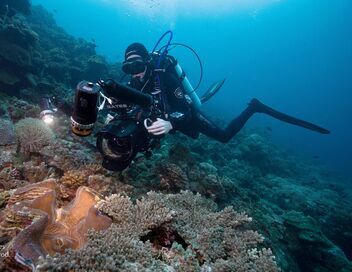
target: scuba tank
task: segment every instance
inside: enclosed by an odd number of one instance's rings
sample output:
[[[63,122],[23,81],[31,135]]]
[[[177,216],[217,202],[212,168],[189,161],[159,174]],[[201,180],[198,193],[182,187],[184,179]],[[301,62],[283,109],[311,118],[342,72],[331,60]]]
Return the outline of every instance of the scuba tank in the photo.
[[[200,98],[198,95],[195,88],[191,84],[185,72],[180,65],[176,58],[167,54],[160,66],[163,68],[158,68],[153,71],[160,72],[167,72],[175,75],[181,84],[183,89],[185,93],[191,100],[193,105],[196,109],[200,109],[201,105],[205,103],[217,93],[224,83],[225,79],[220,80],[211,85],[205,93]],[[160,56],[156,53],[152,53],[151,58],[154,63],[154,65]]]
[[[181,84],[186,95],[188,95],[192,101],[194,106],[198,109],[201,107],[201,101],[187,77],[185,72],[182,68],[177,60],[173,57],[168,55],[166,59],[168,60],[170,64],[168,65],[167,70],[176,75]]]
[[[181,83],[186,95],[188,95],[192,101],[194,106],[199,109],[201,105],[201,101],[195,91],[195,90],[186,76],[185,72],[178,63],[178,62],[173,56],[167,55],[168,49],[171,44],[172,39],[173,35],[172,31],[167,31],[161,36],[155,45],[151,53],[151,59],[155,61],[155,72],[170,72],[177,76]],[[169,39],[166,45],[162,46],[157,52],[156,50],[159,44],[163,39],[163,38],[169,34]],[[160,79],[158,75],[156,77],[156,82],[160,83]],[[194,53],[196,52],[192,49],[191,49]],[[163,66],[165,68],[159,68]]]
[[[151,59],[154,63],[154,72],[169,72],[175,75],[179,80],[181,84],[186,95],[190,98],[193,103],[193,106],[197,109],[216,94],[225,82],[225,79],[216,82],[203,94],[201,98],[197,95],[196,91],[200,85],[203,75],[203,68],[201,60],[199,56],[195,50],[191,47],[185,44],[181,43],[171,43],[173,36],[172,31],[167,31],[158,40],[150,54]],[[170,45],[177,46],[181,46],[186,48],[192,52],[196,57],[199,63],[200,67],[200,78],[198,83],[195,88],[192,85],[188,79],[184,71],[177,60],[173,57],[167,54]],[[162,46],[158,51],[156,50],[158,46],[163,39],[169,34],[169,38],[166,45]],[[158,75],[156,77],[156,82],[160,83],[160,79]]]

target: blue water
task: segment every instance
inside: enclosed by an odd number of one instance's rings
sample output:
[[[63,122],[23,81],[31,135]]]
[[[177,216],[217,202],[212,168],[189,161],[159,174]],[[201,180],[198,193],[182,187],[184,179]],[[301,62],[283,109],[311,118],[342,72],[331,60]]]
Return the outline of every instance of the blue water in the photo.
[[[282,123],[265,116],[256,116],[250,120],[248,126],[268,126],[272,128],[271,137],[279,144],[289,149],[311,156],[319,156],[318,160],[330,167],[352,177],[352,21],[352,1],[348,0],[279,0],[275,1],[219,0],[216,5],[211,2],[191,1],[188,6],[185,0],[174,1],[158,0],[122,0],[118,1],[104,0],[58,0],[54,1],[32,0],[33,4],[41,4],[53,13],[56,20],[68,33],[88,39],[94,38],[98,46],[96,50],[111,62],[122,61],[125,47],[132,42],[139,41],[143,43],[151,50],[154,44],[161,34],[169,29],[174,30],[174,42],[183,42],[194,47],[202,58],[204,69],[204,79],[200,90],[205,90],[210,84],[219,79],[226,78],[226,83],[220,93],[204,107],[213,116],[217,116],[229,120],[241,111],[252,97],[256,97],[274,108],[318,124],[331,130],[332,135],[322,135]],[[176,55],[192,80],[196,82],[199,75],[197,63],[187,51],[176,49],[170,53]],[[176,8],[174,4],[181,3]]]

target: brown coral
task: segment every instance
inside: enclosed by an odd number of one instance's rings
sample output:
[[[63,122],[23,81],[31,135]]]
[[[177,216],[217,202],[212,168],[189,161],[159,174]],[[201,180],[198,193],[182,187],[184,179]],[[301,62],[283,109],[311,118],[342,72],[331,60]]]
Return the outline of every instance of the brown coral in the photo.
[[[87,171],[77,170],[70,170],[72,171],[67,171],[61,179],[61,183],[66,186],[69,187],[73,188],[77,188],[82,185],[86,183],[89,174]]]
[[[181,168],[181,167],[175,164],[171,163],[163,163],[158,166],[156,170],[158,174],[160,181],[160,185],[162,189],[167,191],[170,192],[176,192],[184,188],[185,190],[188,179],[186,174]]]
[[[22,176],[20,172],[17,168],[10,165],[10,166],[3,168],[0,172],[0,189],[9,190],[18,187],[18,185],[22,184],[21,179],[22,181]]]
[[[48,167],[48,166],[45,162],[39,161],[41,162],[36,163],[32,161],[28,161],[23,163],[21,169],[22,174],[27,181],[31,183],[39,182],[44,180],[51,176],[53,176],[54,170],[53,172],[53,168]]]
[[[81,186],[87,186],[98,192],[103,195],[109,195],[115,192],[118,187],[127,187],[124,189],[128,190],[127,186],[122,186],[123,184],[115,181],[110,177],[103,175],[104,171],[101,166],[93,165],[87,165],[82,167],[78,170],[72,170],[68,171],[61,177],[60,182],[60,188],[61,194],[64,199],[71,200],[75,195],[77,188]]]
[[[6,205],[8,200],[10,197],[11,196],[10,191],[1,191],[0,194],[0,208],[2,208]]]

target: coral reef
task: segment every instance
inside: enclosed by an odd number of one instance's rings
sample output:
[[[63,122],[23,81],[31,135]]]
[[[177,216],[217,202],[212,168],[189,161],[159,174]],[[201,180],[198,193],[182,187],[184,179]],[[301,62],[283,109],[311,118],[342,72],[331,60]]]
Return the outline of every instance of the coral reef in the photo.
[[[302,267],[309,270],[318,269],[322,270],[334,267],[349,269],[351,256],[350,238],[351,231],[351,200],[341,186],[337,185],[335,180],[328,181],[332,175],[324,175],[321,168],[314,169],[312,165],[305,163],[303,159],[286,153],[278,149],[262,136],[245,131],[225,146],[202,137],[196,141],[189,140],[180,134],[168,139],[166,144],[158,152],[153,161],[138,162],[123,173],[124,182],[132,183],[142,195],[145,187],[165,192],[186,189],[198,192],[214,200],[223,207],[230,204],[239,207],[256,220],[252,223],[267,239],[265,244],[273,249],[280,267],[285,271],[300,271]],[[290,246],[293,241],[284,235],[295,236],[290,232],[292,228],[285,224],[285,214],[292,211],[304,212],[304,216],[311,216],[318,223],[314,229],[317,234],[322,232],[327,240],[325,246],[316,244],[312,245],[303,240],[295,247]],[[331,256],[322,260],[317,260],[315,252],[308,250],[299,251],[298,248],[310,247],[317,253],[325,254],[327,248],[333,249],[332,245],[340,247],[330,251]],[[315,262],[309,262],[304,266],[305,260],[311,259]],[[171,185],[165,186],[164,180]],[[304,261],[298,263],[297,258]],[[173,171],[164,171],[169,168]]]
[[[46,127],[41,131],[37,130],[40,120],[31,121],[26,130],[16,130],[21,146],[17,153],[13,127],[21,128],[23,123],[39,116],[38,99],[45,94],[56,95],[68,102],[72,101],[74,87],[82,79],[95,80],[99,78],[120,78],[121,64],[110,64],[101,56],[97,55],[95,42],[72,37],[56,24],[53,16],[40,6],[31,6],[28,0],[0,0],[0,246],[0,271],[28,271],[35,266],[39,255],[39,270],[84,271],[277,271],[276,261],[283,271],[352,271],[352,194],[345,179],[295,154],[291,154],[278,148],[259,130],[244,130],[225,145],[202,136],[196,141],[177,134],[165,138],[160,149],[154,151],[154,156],[148,160],[141,157],[122,173],[112,173],[101,168],[101,156],[96,150],[94,137],[78,138],[69,132],[70,119],[59,114],[51,133]],[[111,227],[101,232],[87,231],[90,227],[98,229],[107,227],[112,220]],[[93,207],[102,197],[107,197],[97,205],[101,211]],[[49,141],[55,133],[56,141]],[[46,252],[54,255],[44,258]],[[189,191],[201,193],[202,197]],[[158,192],[147,193],[150,189]],[[77,203],[86,203],[82,207]]]
[[[31,7],[29,0],[1,0],[0,3],[1,6],[8,6],[9,9],[13,9],[16,11],[21,12],[25,14],[29,14],[30,12],[30,5]]]
[[[77,39],[69,35],[61,28],[57,26],[52,15],[40,6],[30,6],[29,0],[19,0],[13,1],[1,0],[0,9],[0,37],[1,41],[0,48],[0,65],[7,69],[0,69],[0,91],[5,92],[11,96],[16,95],[32,102],[39,102],[38,93],[58,95],[66,100],[72,97],[73,93],[70,89],[83,79],[94,81],[100,78],[118,78],[120,74],[116,64],[108,64],[103,56],[98,56],[95,51],[96,44],[81,39]],[[18,12],[21,12],[28,16],[13,16]]]
[[[38,271],[56,270],[63,271],[71,269],[75,271],[130,271],[131,269],[141,271],[163,271],[171,269],[181,271],[278,271],[274,258],[270,250],[264,249],[258,250],[256,246],[264,240],[258,233],[242,228],[246,224],[252,220],[244,214],[236,213],[230,206],[220,212],[216,212],[216,204],[190,192],[183,191],[179,194],[173,195],[158,194],[154,192],[148,193],[146,197],[133,204],[128,197],[121,195],[113,195],[98,203],[99,210],[111,216],[113,221],[112,227],[103,232],[90,234],[87,246],[77,251],[68,250],[65,254],[39,259]]]
[[[14,126],[13,125],[9,120],[4,119],[0,119],[0,145],[7,145],[14,144],[15,142]]]
[[[303,269],[310,269],[314,263],[319,263],[326,269],[329,271],[339,271],[344,272],[350,271],[351,267],[348,263],[348,260],[341,249],[332,243],[322,232],[319,228],[318,223],[311,217],[298,212],[291,211],[284,215],[284,224],[287,228],[285,238],[290,243],[290,249],[295,253],[298,262]],[[304,257],[305,254],[310,256],[309,260]]]
[[[51,129],[42,121],[38,119],[30,118],[25,118],[17,123],[15,127],[16,135],[18,142],[20,151],[26,154],[34,152],[39,152],[44,146],[48,145],[53,141],[54,135]]]

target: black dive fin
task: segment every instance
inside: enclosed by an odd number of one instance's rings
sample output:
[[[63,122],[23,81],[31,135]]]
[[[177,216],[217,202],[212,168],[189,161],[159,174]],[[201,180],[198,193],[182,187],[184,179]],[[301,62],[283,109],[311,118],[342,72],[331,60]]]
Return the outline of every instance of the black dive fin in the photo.
[[[275,118],[288,123],[318,132],[324,134],[328,134],[331,132],[330,131],[326,129],[309,122],[302,120],[286,114],[273,109],[257,100],[258,99],[253,99],[250,103],[255,109],[258,112],[264,113],[269,115]]]
[[[225,81],[225,79],[219,81],[214,83],[204,94],[200,99],[202,104],[204,104],[206,102],[217,93],[224,83]]]

